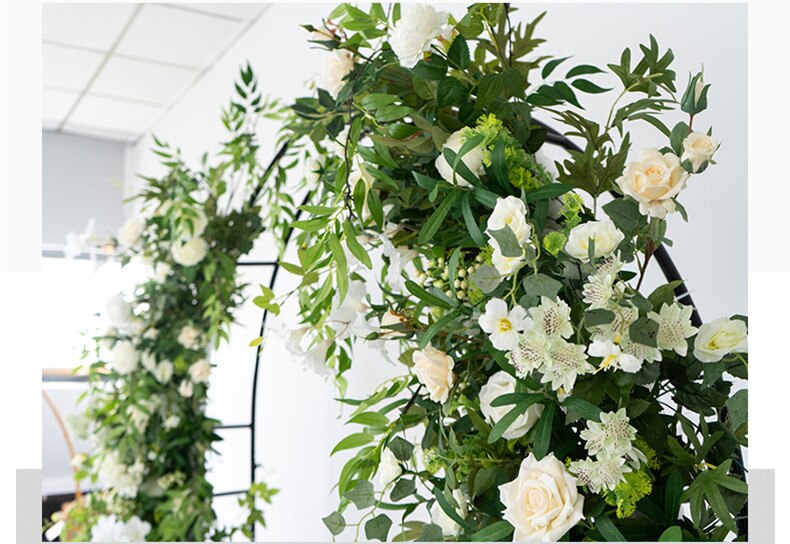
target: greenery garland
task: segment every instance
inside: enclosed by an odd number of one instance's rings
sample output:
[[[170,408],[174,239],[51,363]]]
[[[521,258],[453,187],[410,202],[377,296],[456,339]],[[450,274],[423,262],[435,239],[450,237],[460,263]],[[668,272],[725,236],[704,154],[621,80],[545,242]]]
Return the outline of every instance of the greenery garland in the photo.
[[[219,527],[212,505],[213,489],[207,478],[206,457],[220,438],[214,431],[219,422],[205,415],[212,348],[227,340],[234,310],[244,301],[244,286],[237,276],[237,264],[263,230],[258,196],[270,173],[256,161],[255,120],[273,109],[261,99],[251,69],[245,68],[236,87],[243,96],[224,111],[222,121],[230,135],[214,165],[205,156],[199,169],[193,170],[181,159],[179,151],[156,139],[155,150],[168,170],[161,178],[145,178],[146,185],[138,196],[144,213],[130,219],[118,234],[118,251],[122,263],[141,262],[147,265],[151,274],[126,297],[120,294],[108,301],[107,314],[113,326],[96,336],[83,354],[90,361],[86,416],[96,448],[93,455],[77,458],[77,479],[101,480],[105,487],[88,495],[83,503],[71,505],[62,534],[66,540],[119,541],[181,541],[226,540],[239,531],[249,539],[254,524],[265,522],[256,500],[270,501],[276,490],[256,482],[238,502],[250,512],[238,527]]]
[[[292,352],[345,390],[354,344],[397,345],[405,374],[384,383],[365,398],[341,400],[354,409],[347,423],[354,429],[331,452],[354,451],[338,477],[339,508],[323,520],[333,535],[369,539],[576,541],[665,540],[719,541],[738,533],[747,490],[739,451],[746,443],[746,391],[731,394],[732,377],[747,378],[746,317],[736,316],[693,326],[690,308],[674,298],[675,282],[642,294],[644,273],[658,247],[668,244],[666,215],[685,212],[679,200],[685,185],[711,165],[718,146],[710,131],[696,132],[693,121],[706,109],[709,88],[700,72],[690,77],[683,94],[677,90],[672,50],[662,50],[653,36],[634,56],[630,48],[606,68],[621,82],[607,119],[599,122],[584,116],[579,95],[610,92],[594,81],[605,69],[538,54],[537,25],[543,14],[529,22],[517,21],[509,4],[474,4],[459,21],[427,5],[372,5],[368,11],[342,3],[319,26],[305,25],[313,45],[327,50],[327,65],[316,95],[297,99],[286,117],[282,138],[307,147],[304,184],[312,196],[298,222],[292,200],[282,201],[269,220],[297,229],[297,261],[281,265],[303,279],[297,290],[279,295],[267,289],[255,302],[276,313],[285,301],[296,296],[301,323],[293,325],[288,344]],[[540,156],[548,131],[532,118],[537,113],[565,126],[565,135],[584,142],[582,150],[551,166]],[[630,124],[648,122],[667,139],[664,148],[631,153]],[[283,180],[292,163],[280,167],[278,179]],[[606,203],[609,190],[621,197]]]

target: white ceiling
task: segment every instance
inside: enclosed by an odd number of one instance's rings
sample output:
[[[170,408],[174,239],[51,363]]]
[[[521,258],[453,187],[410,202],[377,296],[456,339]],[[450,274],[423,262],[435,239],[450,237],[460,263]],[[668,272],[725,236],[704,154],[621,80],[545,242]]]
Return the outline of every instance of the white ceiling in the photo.
[[[265,4],[200,3],[158,4],[51,4],[43,4],[42,50],[43,80],[43,128],[53,130],[132,142],[142,135],[173,103],[177,101],[226,50],[267,9]]]

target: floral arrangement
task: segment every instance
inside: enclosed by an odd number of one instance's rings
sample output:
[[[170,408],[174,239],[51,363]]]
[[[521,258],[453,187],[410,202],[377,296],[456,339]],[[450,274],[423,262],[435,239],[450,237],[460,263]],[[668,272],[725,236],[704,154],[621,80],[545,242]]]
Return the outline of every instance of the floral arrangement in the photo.
[[[352,430],[331,453],[353,451],[338,479],[339,507],[323,520],[333,536],[383,540],[570,541],[720,541],[733,534],[741,538],[747,490],[739,447],[747,445],[746,391],[733,391],[733,377],[747,378],[747,318],[734,316],[697,324],[693,308],[675,299],[676,281],[643,293],[644,273],[659,247],[669,245],[666,216],[687,213],[681,204],[684,188],[712,165],[719,146],[710,129],[700,132],[698,116],[707,108],[710,85],[697,72],[679,93],[671,50],[661,50],[655,37],[604,68],[541,55],[535,29],[543,14],[526,23],[509,4],[475,4],[458,20],[428,5],[372,5],[368,11],[343,3],[318,25],[306,25],[312,45],[326,50],[326,69],[314,95],[295,100],[281,134],[289,149],[303,151],[308,202],[298,207],[278,197],[268,220],[296,230],[297,260],[281,265],[302,278],[299,288],[285,295],[266,290],[255,302],[275,313],[295,296],[301,321],[290,330],[288,349],[345,391],[356,345],[376,346],[403,366],[403,374],[382,384],[363,399],[341,398],[352,410],[347,423]],[[607,120],[587,119],[580,96],[612,92],[595,82],[608,71],[619,81]],[[552,165],[542,150],[553,135],[537,118],[553,121],[583,146]],[[665,146],[634,151],[628,127],[646,121],[665,139]],[[280,190],[293,162],[279,167]]]
[[[255,120],[270,109],[256,92],[257,83],[248,67],[236,87],[246,97],[232,103],[222,116],[229,135],[215,165],[204,159],[199,170],[190,169],[180,157],[179,151],[156,139],[155,150],[168,170],[161,178],[148,178],[138,197],[144,210],[125,224],[117,235],[117,252],[123,264],[143,263],[150,274],[128,294],[119,294],[108,301],[106,313],[112,326],[94,337],[84,350],[89,372],[86,418],[96,450],[91,457],[82,454],[74,459],[77,480],[89,477],[103,486],[69,508],[62,534],[70,540],[112,542],[226,540],[239,531],[250,539],[254,523],[265,523],[256,501],[270,502],[276,490],[256,482],[238,502],[250,512],[239,527],[219,527],[212,505],[213,488],[206,478],[206,458],[220,438],[214,431],[219,422],[205,415],[209,378],[212,372],[211,349],[227,338],[234,311],[244,300],[243,286],[237,275],[237,264],[263,230],[258,195],[269,174],[256,160]]]

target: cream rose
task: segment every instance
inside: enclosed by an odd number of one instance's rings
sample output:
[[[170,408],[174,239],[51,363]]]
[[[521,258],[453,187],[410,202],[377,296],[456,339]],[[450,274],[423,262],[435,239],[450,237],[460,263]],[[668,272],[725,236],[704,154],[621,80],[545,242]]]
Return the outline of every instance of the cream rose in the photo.
[[[354,60],[353,55],[350,51],[342,49],[335,49],[327,54],[325,60],[321,78],[322,88],[326,90],[333,98],[337,98],[338,94],[345,84],[344,78],[354,69]]]
[[[506,506],[502,517],[515,527],[513,541],[531,543],[554,542],[561,538],[583,518],[583,509],[584,497],[577,492],[577,480],[566,469],[563,463],[551,453],[538,462],[532,453],[522,461],[517,478],[511,482],[499,486],[501,502]]]
[[[449,183],[464,187],[473,187],[470,183],[466,181],[460,173],[454,173],[452,166],[445,158],[443,153],[440,153],[435,162],[436,167],[443,179]],[[478,146],[464,154],[461,160],[477,178],[485,172],[483,164],[483,149]],[[442,146],[442,150],[448,149],[456,153],[460,150],[464,143],[463,128],[451,134]]]
[[[446,402],[449,396],[449,392],[455,381],[455,376],[452,370],[454,366],[454,361],[448,354],[428,345],[425,349],[413,353],[414,370],[419,380],[427,389],[431,400],[441,403]]]
[[[487,231],[489,234],[494,231],[509,227],[514,234],[519,243],[523,245],[529,241],[532,232],[532,228],[527,222],[526,217],[527,211],[525,203],[521,199],[514,196],[509,196],[505,198],[498,198],[494,209],[487,223]]]
[[[185,349],[198,349],[201,345],[200,341],[201,331],[190,325],[184,325],[179,333],[177,340]]]
[[[203,383],[208,381],[211,373],[211,364],[205,359],[200,359],[188,367],[188,373],[193,383]]]
[[[401,17],[395,25],[390,36],[390,46],[402,65],[407,68],[413,68],[423,57],[423,53],[429,50],[434,39],[442,34],[449,17],[446,12],[437,12],[432,6],[420,4],[405,4],[402,8]]]
[[[175,241],[171,248],[171,253],[175,262],[183,266],[188,267],[193,266],[201,262],[206,255],[208,247],[205,241],[200,237],[195,237],[185,240]]]
[[[704,324],[698,330],[694,346],[694,355],[699,361],[707,363],[720,361],[724,356],[734,352],[742,353],[747,351],[747,326],[743,321],[730,319],[723,317]]]
[[[607,256],[613,253],[624,238],[624,234],[617,228],[611,220],[591,221],[574,227],[569,234],[564,250],[573,257],[583,262],[589,262],[589,241],[594,239],[594,257],[598,258]]]
[[[131,342],[125,340],[117,343],[112,351],[112,368],[119,374],[124,375],[133,371],[137,368],[139,360],[139,355],[137,351],[134,347]]]
[[[139,214],[128,219],[118,232],[118,241],[124,246],[128,248],[132,248],[137,246],[144,231],[145,227],[145,219]]]
[[[633,198],[639,202],[641,214],[650,216],[664,218],[667,214],[675,211],[675,204],[672,199],[684,188],[688,175],[682,167],[679,158],[671,153],[662,154],[657,149],[649,148],[642,151],[637,160],[628,164],[622,176],[618,178],[617,183],[623,193]]]
[[[511,375],[504,371],[499,371],[490,377],[487,382],[481,389],[479,395],[481,411],[494,425],[512,409],[512,405],[499,406],[495,407],[491,405],[493,400],[503,395],[516,392],[516,380]],[[538,421],[543,411],[543,404],[536,403],[530,406],[527,411],[519,416],[501,436],[507,440],[516,439],[526,434]]]
[[[692,132],[683,140],[683,146],[684,150],[680,160],[683,164],[687,159],[691,164],[693,172],[698,172],[704,163],[711,160],[715,152],[718,148],[718,142],[710,136],[706,134],[698,132]]]

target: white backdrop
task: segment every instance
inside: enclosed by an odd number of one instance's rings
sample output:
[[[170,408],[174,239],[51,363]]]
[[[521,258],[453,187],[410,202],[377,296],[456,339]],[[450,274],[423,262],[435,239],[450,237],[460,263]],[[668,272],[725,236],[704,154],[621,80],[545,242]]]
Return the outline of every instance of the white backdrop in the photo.
[[[546,8],[549,13],[538,28],[538,35],[548,40],[539,52],[559,56],[575,55],[571,62],[601,65],[616,61],[625,45],[635,49],[653,33],[662,47],[671,47],[677,58],[675,65],[680,87],[684,86],[688,72],[698,70],[704,61],[705,80],[711,83],[708,112],[696,119],[695,128],[702,129],[713,123],[715,137],[724,143],[716,157],[719,164],[695,179],[681,197],[691,219],[688,225],[676,214],[670,220],[669,236],[676,242],[670,252],[693,293],[704,320],[747,311],[746,5],[620,4],[535,4],[523,7],[518,17],[531,18]],[[346,455],[328,459],[330,448],[346,433],[332,386],[317,376],[304,372],[289,357],[280,340],[270,335],[264,352],[258,412],[258,450],[265,480],[283,490],[267,510],[269,529],[257,538],[268,540],[321,540],[328,536],[320,520],[334,509],[337,500],[332,488]],[[304,93],[306,83],[320,71],[324,53],[310,49],[300,23],[315,23],[331,9],[329,4],[274,4],[205,76],[201,81],[152,128],[156,135],[181,147],[187,159],[195,160],[225,137],[217,114],[229,97],[239,66],[249,59],[266,93],[287,101]],[[247,343],[256,336],[255,323],[259,315],[255,307],[245,309],[241,321],[249,326],[234,333],[233,345],[218,352],[216,359],[222,366],[214,381],[212,413],[230,424],[249,420],[249,383],[253,354]],[[228,433],[222,460],[218,462],[215,480],[220,491],[245,483],[248,441]],[[374,353],[359,350],[350,377],[349,396],[362,394],[398,370]],[[156,158],[149,153],[150,140],[144,137],[128,154],[128,173],[155,174],[158,170]],[[636,148],[662,145],[662,136],[647,124],[631,130]],[[588,113],[604,121],[612,96],[583,96]],[[260,132],[263,143],[262,161],[271,155],[276,125],[263,123]],[[268,281],[265,271],[248,269],[251,283]],[[253,257],[272,257],[270,244],[260,243]],[[658,267],[652,266],[647,288],[661,279]],[[285,273],[278,289],[287,290],[294,282]],[[460,14],[464,7],[448,3],[444,9]],[[285,320],[295,321],[293,308],[284,308]],[[126,189],[133,192],[135,183],[129,174]]]

